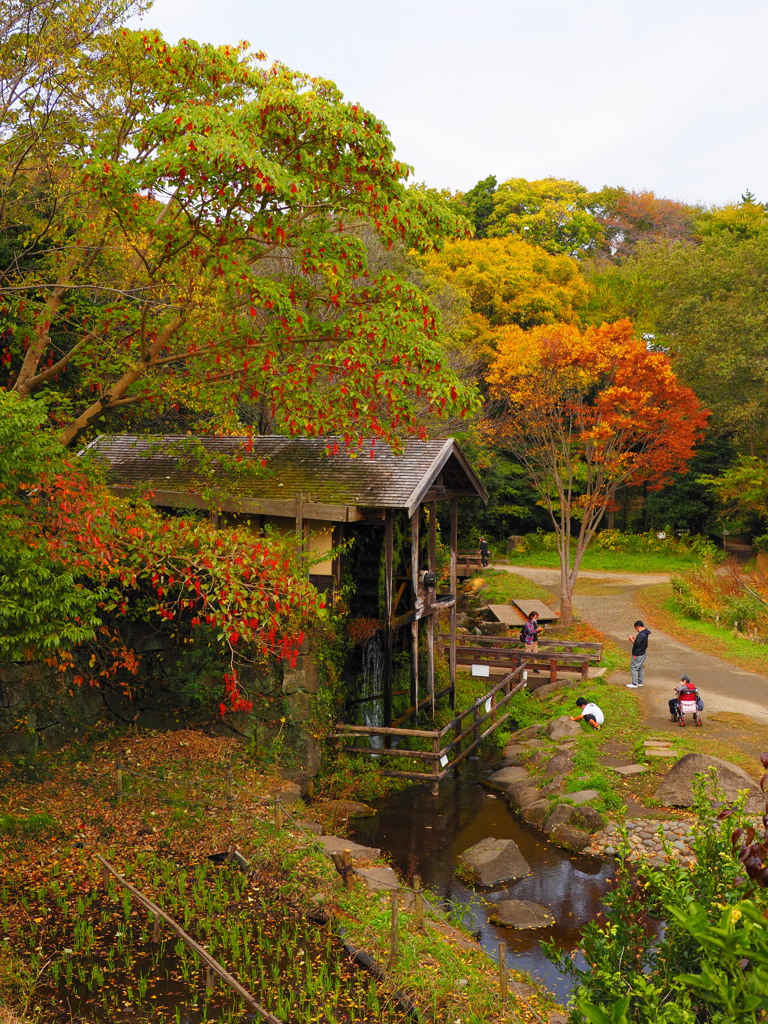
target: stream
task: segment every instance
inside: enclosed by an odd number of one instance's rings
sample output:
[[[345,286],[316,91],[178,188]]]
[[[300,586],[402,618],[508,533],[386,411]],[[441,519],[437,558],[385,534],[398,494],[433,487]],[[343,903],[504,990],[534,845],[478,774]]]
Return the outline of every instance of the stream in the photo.
[[[490,793],[477,781],[490,773],[490,764],[471,760],[460,776],[452,776],[442,781],[438,797],[433,797],[427,785],[416,785],[372,804],[377,810],[377,816],[350,821],[352,839],[359,843],[379,848],[403,878],[410,882],[415,874],[421,875],[422,883],[441,901],[463,906],[467,914],[465,922],[478,931],[480,943],[496,958],[499,940],[507,942],[509,967],[525,971],[543,983],[562,1003],[568,998],[572,985],[542,953],[539,940],[548,939],[569,952],[578,948],[581,927],[600,913],[602,897],[614,872],[614,862],[570,854],[546,842],[543,833],[519,821],[508,809],[503,798]],[[466,887],[455,875],[456,858],[460,853],[486,837],[514,840],[533,871],[529,876],[493,890],[476,890]],[[533,901],[549,908],[557,922],[547,929],[517,931],[488,923],[489,904],[508,898]],[[585,966],[577,953],[576,964]]]

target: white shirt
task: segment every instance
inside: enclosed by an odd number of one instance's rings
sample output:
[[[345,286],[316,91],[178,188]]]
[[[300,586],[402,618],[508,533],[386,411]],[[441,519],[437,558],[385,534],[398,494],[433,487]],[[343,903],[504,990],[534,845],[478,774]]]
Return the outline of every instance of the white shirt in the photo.
[[[589,714],[593,715],[598,725],[604,724],[604,715],[601,709],[595,703],[587,703],[586,705],[582,706],[580,710],[582,716]]]

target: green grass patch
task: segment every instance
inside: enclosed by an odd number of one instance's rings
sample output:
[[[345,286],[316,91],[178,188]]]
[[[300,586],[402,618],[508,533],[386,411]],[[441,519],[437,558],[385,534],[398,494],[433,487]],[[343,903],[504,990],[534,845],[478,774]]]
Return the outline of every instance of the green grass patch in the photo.
[[[490,604],[508,604],[512,599],[539,600],[548,603],[552,601],[552,594],[544,587],[518,574],[501,570],[486,569],[474,575],[483,579],[482,596]]]
[[[605,550],[589,547],[582,560],[581,569],[622,573],[672,573],[685,571],[694,568],[701,563],[701,558],[692,552],[688,554],[668,554],[664,552],[645,552],[639,553]],[[511,565],[553,568],[559,568],[559,557],[556,551],[535,551],[531,552],[514,552],[509,556]]]
[[[768,662],[768,645],[739,636],[734,636],[733,631],[687,615],[678,607],[671,584],[659,584],[639,589],[636,595],[637,602],[644,612],[655,624],[673,637],[696,649],[725,659],[740,667],[765,675]]]
[[[22,816],[10,814],[0,814],[0,835],[15,837],[37,837],[54,832],[59,829],[59,824],[54,817],[46,812],[41,813],[31,813],[26,816]]]

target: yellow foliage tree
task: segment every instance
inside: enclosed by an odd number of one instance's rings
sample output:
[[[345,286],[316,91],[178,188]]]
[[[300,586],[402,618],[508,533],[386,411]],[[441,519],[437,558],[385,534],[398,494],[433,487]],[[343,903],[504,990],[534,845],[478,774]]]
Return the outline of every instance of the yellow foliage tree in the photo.
[[[448,289],[453,295],[454,303],[464,307],[463,316],[453,334],[456,341],[469,344],[482,352],[506,325],[513,324],[523,328],[558,322],[578,323],[580,309],[587,300],[587,286],[575,261],[564,255],[554,255],[512,236],[498,238],[472,239],[449,242],[442,251],[422,256],[419,262],[428,290],[433,294]]]

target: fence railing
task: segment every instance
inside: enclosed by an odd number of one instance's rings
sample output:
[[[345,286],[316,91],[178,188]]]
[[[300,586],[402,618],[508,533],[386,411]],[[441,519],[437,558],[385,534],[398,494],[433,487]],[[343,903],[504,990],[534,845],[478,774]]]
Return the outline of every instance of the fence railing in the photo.
[[[602,657],[602,644],[576,641],[553,641],[539,644],[539,651],[535,654],[526,651],[521,641],[517,638],[494,636],[462,636],[456,645],[456,660],[458,665],[486,664],[503,669],[512,669],[525,664],[529,669],[549,671],[550,681],[556,683],[558,671],[578,671],[583,681],[587,678],[589,666],[598,664]],[[445,651],[449,650],[449,639],[441,634],[441,642]]]
[[[366,754],[396,761],[406,759],[424,763],[426,770],[385,768],[382,774],[417,781],[430,781],[433,795],[437,795],[440,781],[453,769],[458,767],[484,740],[500,727],[511,713],[503,710],[514,695],[525,686],[527,661],[521,663],[445,726],[438,730],[405,729],[392,726],[362,726],[337,723],[335,734],[340,740],[349,737],[368,740],[368,745],[350,744],[341,747],[345,753]],[[432,749],[407,749],[401,746],[385,746],[386,741],[402,742],[407,739]],[[375,738],[381,739],[382,746],[371,745],[370,741]]]

